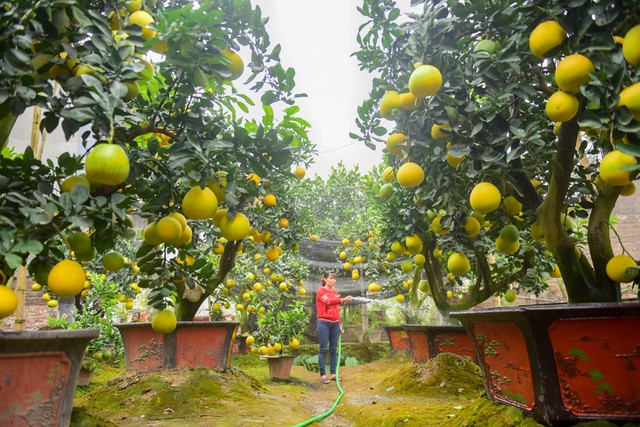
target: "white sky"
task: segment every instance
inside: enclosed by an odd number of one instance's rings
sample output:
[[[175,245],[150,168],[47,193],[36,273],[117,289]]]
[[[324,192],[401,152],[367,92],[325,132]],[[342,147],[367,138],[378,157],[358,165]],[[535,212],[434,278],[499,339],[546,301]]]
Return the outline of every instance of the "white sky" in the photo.
[[[296,90],[307,94],[309,98],[300,98],[298,104],[301,108],[300,116],[311,122],[310,138],[316,145],[318,155],[308,173],[327,177],[331,166],[341,161],[349,168],[359,163],[361,172],[367,172],[382,159],[381,147],[374,152],[362,144],[349,138],[349,132],[356,132],[357,108],[368,95],[373,77],[358,69],[357,60],[349,56],[358,49],[356,39],[357,29],[364,19],[356,9],[359,0],[254,0],[254,5],[259,5],[264,16],[270,18],[267,27],[273,47],[279,43],[282,47],[280,58],[285,67],[293,67],[296,71]]]

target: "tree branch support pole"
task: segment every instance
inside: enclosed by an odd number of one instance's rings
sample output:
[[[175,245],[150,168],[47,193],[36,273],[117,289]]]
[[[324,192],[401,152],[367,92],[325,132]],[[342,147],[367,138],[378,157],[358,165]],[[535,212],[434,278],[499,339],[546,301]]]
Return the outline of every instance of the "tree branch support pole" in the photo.
[[[14,329],[17,331],[21,331],[25,329],[25,302],[27,278],[27,271],[26,266],[22,265],[18,267],[17,274],[17,278],[15,291],[18,298],[18,307],[15,316],[15,325]],[[39,130],[42,116],[42,112],[41,107],[35,105],[33,113],[32,127],[31,131],[30,146],[36,159],[40,159],[42,154],[45,138],[43,134],[41,141],[41,135]]]

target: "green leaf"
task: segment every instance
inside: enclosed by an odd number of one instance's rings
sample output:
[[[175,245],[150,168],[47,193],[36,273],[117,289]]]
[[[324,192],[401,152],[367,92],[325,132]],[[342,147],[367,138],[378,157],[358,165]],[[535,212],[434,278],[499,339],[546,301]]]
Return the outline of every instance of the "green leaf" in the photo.
[[[10,253],[8,253],[4,255],[4,259],[7,264],[11,269],[15,269],[22,265],[22,258],[17,254],[9,252]]]
[[[14,245],[11,249],[14,252],[19,253],[23,253],[38,254],[43,250],[43,246],[41,242],[36,240],[28,240],[22,241]]]

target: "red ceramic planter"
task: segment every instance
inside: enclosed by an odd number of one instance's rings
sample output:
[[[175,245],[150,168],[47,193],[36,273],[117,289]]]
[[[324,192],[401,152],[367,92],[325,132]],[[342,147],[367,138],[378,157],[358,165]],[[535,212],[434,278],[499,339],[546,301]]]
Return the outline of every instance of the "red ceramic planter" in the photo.
[[[421,363],[435,357],[441,353],[446,352],[469,357],[476,363],[475,351],[470,338],[464,328],[459,326],[442,326],[420,325],[404,325],[403,328],[407,334],[414,363]]]
[[[291,370],[295,356],[277,355],[279,356],[265,356],[268,362],[270,379],[289,379],[290,377]]]
[[[384,328],[387,333],[392,351],[395,353],[410,353],[410,346],[408,337],[406,332],[402,326],[384,326]]]
[[[497,401],[517,407],[533,416],[540,422],[551,425],[560,425],[598,419],[621,421],[640,421],[640,302],[627,303],[542,305],[457,312],[451,315],[459,319],[472,337],[483,374],[488,395]]]
[[[97,329],[80,330],[31,331],[15,332],[0,332],[0,426],[17,426],[21,427],[42,426],[68,426],[73,406],[73,398],[79,371],[87,344],[100,333]]]
[[[126,369],[143,371],[159,369],[203,368],[224,371],[229,368],[231,360],[232,343],[232,337],[239,326],[239,322],[178,322],[176,329],[170,334],[164,335],[153,331],[150,323],[142,323],[120,324],[115,325],[120,332],[123,339],[125,354]]]

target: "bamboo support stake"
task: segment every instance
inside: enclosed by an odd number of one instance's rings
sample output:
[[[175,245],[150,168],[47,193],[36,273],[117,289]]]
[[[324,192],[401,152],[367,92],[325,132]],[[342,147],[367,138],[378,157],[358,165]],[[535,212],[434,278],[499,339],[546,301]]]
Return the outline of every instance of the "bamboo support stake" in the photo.
[[[15,324],[14,329],[17,331],[23,331],[25,328],[25,318],[24,314],[25,307],[26,285],[27,275],[27,271],[26,267],[22,265],[18,267],[17,274],[16,293],[18,300],[18,307],[15,313]]]
[[[17,273],[18,273],[15,291],[18,298],[18,305],[15,316],[15,330],[20,331],[25,329],[25,304],[27,277],[27,270],[25,266],[19,266]],[[43,151],[45,139],[45,135],[41,135],[39,130],[42,117],[42,108],[35,105],[33,113],[32,125],[30,142],[30,146],[36,159],[40,159]]]

